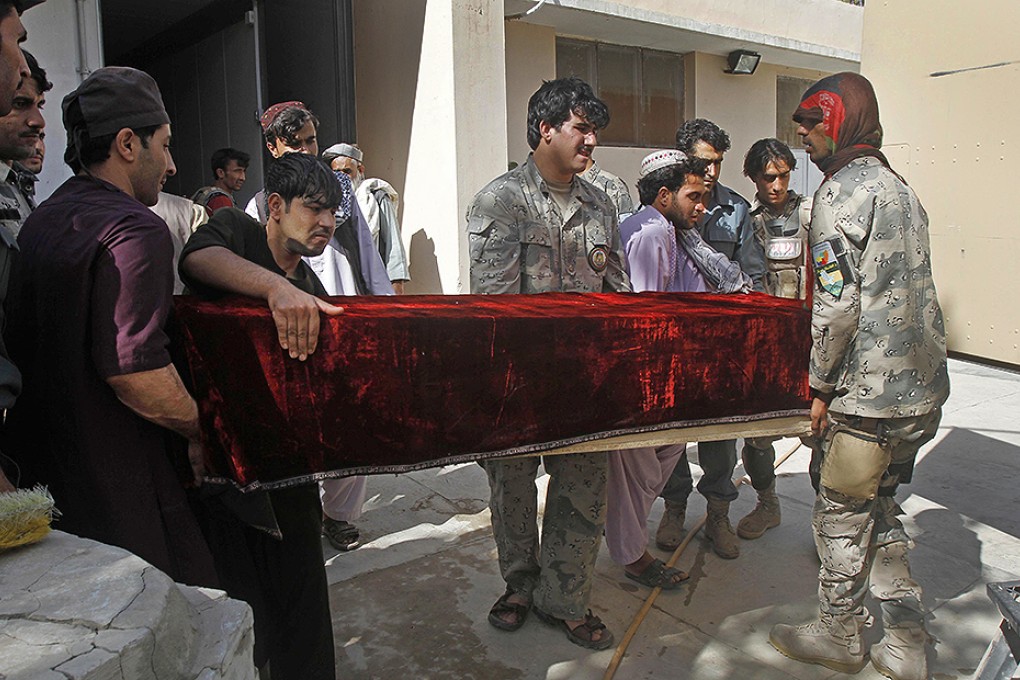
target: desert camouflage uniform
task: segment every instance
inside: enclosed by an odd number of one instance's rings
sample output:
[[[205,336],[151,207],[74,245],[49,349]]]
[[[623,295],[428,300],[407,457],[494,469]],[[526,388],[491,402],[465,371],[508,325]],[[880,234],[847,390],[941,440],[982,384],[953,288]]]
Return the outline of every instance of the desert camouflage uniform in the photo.
[[[805,299],[807,280],[808,232],[811,216],[812,198],[800,195],[791,189],[782,214],[776,215],[755,196],[751,206],[751,225],[755,236],[765,253],[765,270],[762,282],[766,294],[789,299]],[[746,438],[742,452],[742,461],[754,489],[759,491],[770,488],[775,479],[775,454],[774,443],[783,437]],[[817,476],[817,468],[820,463],[817,455],[813,455],[811,462],[812,480]],[[816,443],[805,437],[803,442],[816,450]]]
[[[815,195],[810,240],[818,285],[814,298],[810,384],[817,393],[834,395],[829,407],[830,427],[823,444],[822,485],[812,514],[820,566],[820,593],[822,617],[845,625],[864,617],[863,599],[870,569],[872,593],[880,602],[886,628],[924,625],[921,589],[910,575],[907,553],[911,544],[897,516],[903,513],[893,498],[898,484],[909,480],[917,450],[934,437],[949,390],[944,325],[932,278],[927,217],[914,192],[876,159],[867,156],[850,162],[822,184]]]
[[[617,209],[618,223],[635,212],[635,206],[627,184],[620,178],[602,169],[595,161],[585,172],[580,175],[581,178],[593,184],[608,195]]]
[[[467,213],[471,290],[472,294],[564,292],[627,292],[631,290],[617,223],[616,211],[606,193],[575,177],[566,214],[562,215],[530,156],[526,163],[492,181],[476,195]],[[583,618],[588,606],[595,564],[606,514],[607,459],[604,453],[548,456],[544,464],[550,476],[541,542],[539,547],[535,477],[539,462],[537,457],[483,462],[490,483],[492,523],[503,577],[511,589],[531,598],[537,608],[554,617],[573,620]]]

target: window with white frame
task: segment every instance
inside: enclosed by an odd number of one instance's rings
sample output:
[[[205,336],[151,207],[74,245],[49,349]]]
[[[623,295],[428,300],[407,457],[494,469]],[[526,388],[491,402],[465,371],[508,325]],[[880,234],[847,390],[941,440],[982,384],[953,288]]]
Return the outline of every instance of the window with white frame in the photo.
[[[556,38],[557,77],[576,76],[591,84],[596,93],[610,108],[611,124],[599,134],[599,144],[611,146],[668,147],[674,146],[676,131],[683,121],[684,95],[683,56],[675,53],[567,38]]]

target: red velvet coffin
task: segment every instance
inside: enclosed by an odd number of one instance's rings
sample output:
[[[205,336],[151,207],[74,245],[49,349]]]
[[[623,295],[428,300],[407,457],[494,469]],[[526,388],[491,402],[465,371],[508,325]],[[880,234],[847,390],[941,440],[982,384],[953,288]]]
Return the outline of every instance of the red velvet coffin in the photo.
[[[290,358],[279,346],[275,328],[265,303],[238,297],[212,303],[188,297],[176,298],[177,318],[214,472],[248,488],[275,488],[309,480],[358,473],[399,472],[452,463],[537,452],[625,433],[648,432],[705,423],[745,421],[807,412],[810,313],[801,304],[764,295],[640,294],[361,297],[336,299],[347,311],[338,317],[323,317],[318,350],[304,363]]]

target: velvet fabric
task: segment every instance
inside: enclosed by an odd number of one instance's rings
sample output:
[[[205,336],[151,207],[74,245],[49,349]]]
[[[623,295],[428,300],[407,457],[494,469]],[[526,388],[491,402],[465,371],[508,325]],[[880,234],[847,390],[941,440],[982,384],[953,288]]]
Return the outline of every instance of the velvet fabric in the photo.
[[[276,330],[265,303],[241,297],[211,302],[189,297],[176,297],[179,331],[201,415],[211,470],[246,489],[283,487],[315,479],[365,473],[400,472],[453,463],[532,453],[620,434],[644,432],[716,422],[736,422],[807,413],[809,406],[807,371],[810,346],[810,311],[800,302],[761,295],[553,293],[543,295],[350,297],[335,299],[347,311],[336,317],[323,316],[318,349],[305,363],[291,359],[278,345]]]

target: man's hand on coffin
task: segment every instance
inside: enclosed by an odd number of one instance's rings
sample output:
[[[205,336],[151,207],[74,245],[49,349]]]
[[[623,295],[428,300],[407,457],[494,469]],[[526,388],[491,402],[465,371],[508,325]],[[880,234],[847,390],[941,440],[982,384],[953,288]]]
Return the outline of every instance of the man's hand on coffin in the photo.
[[[811,409],[811,428],[814,435],[820,437],[824,431],[828,429],[829,423],[827,414],[829,401],[831,400],[831,395],[828,400],[816,395],[813,399]]]
[[[320,323],[319,312],[332,316],[339,315],[344,311],[342,307],[333,305],[302,291],[281,277],[279,283],[268,294],[267,299],[278,333],[278,338],[282,348],[288,351],[290,356],[303,361],[314,352],[317,346]]]

